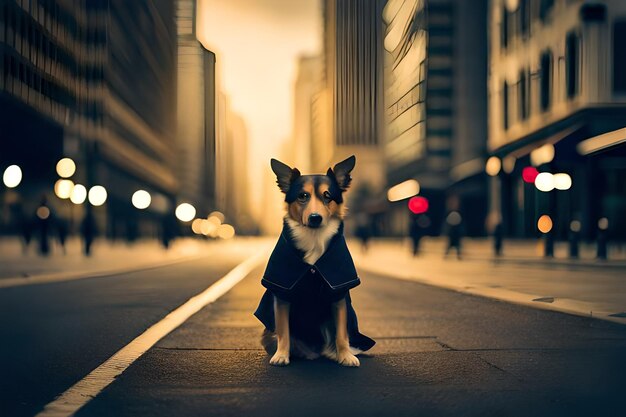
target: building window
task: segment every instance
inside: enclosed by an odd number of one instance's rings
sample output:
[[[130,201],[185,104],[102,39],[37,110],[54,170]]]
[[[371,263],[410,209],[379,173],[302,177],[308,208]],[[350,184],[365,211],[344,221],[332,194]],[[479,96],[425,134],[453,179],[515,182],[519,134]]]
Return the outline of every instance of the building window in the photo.
[[[552,73],[552,54],[550,51],[546,51],[541,55],[540,62],[540,106],[542,111],[548,110],[550,106],[551,93],[552,85],[551,79]]]
[[[530,0],[520,0],[518,11],[519,19],[519,29],[520,33],[524,38],[528,36],[529,32],[530,22]]]
[[[507,130],[509,126],[509,120],[508,116],[509,114],[509,110],[508,83],[505,81],[503,85],[502,98],[503,104],[502,102],[503,116],[503,126],[504,130]]]
[[[508,47],[508,43],[509,19],[509,13],[505,7],[502,7],[502,14],[501,37],[501,44],[503,48],[507,48]]]
[[[529,115],[529,84],[526,70],[522,70],[520,73],[518,85],[518,112],[520,120],[526,120]]]
[[[547,18],[554,5],[554,0],[540,0],[539,11],[539,16],[542,21],[545,21]]]
[[[571,99],[578,94],[579,76],[579,38],[576,33],[570,32],[566,38],[566,90],[567,98]]]
[[[613,91],[617,93],[626,93],[626,56],[623,49],[626,42],[626,20],[616,21],[613,27]]]

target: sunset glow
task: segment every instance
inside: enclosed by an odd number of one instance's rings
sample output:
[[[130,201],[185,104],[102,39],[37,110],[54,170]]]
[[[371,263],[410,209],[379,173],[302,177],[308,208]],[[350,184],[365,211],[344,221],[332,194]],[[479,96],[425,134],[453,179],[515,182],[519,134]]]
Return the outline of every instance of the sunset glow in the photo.
[[[217,82],[229,97],[234,110],[243,116],[249,133],[250,146],[249,175],[253,201],[260,201],[263,186],[264,170],[268,169],[269,158],[279,156],[282,144],[290,138],[292,124],[292,92],[298,55],[318,53],[321,49],[321,4],[316,0],[268,0],[260,2],[255,0],[232,0],[227,2],[216,0],[200,0],[198,4],[198,39],[209,49],[216,53],[218,70]],[[271,97],[273,105],[267,106],[267,99]],[[252,209],[259,209],[258,205],[252,204]]]

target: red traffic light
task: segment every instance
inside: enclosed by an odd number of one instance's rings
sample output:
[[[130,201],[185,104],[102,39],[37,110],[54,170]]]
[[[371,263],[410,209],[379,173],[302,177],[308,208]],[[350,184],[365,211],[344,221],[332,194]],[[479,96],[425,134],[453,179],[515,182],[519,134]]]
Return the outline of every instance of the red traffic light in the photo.
[[[525,183],[534,183],[535,180],[539,173],[537,169],[534,167],[524,167],[522,171],[522,177]]]
[[[409,210],[415,214],[420,214],[424,213],[428,211],[429,205],[428,200],[424,197],[416,196],[411,198],[408,202],[408,206]]]

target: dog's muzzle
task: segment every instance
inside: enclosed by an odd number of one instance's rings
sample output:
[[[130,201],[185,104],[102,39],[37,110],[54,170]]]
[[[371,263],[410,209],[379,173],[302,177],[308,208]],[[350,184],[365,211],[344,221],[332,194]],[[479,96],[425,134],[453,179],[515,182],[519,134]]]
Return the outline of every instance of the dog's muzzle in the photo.
[[[312,228],[316,228],[320,227],[323,219],[321,215],[316,213],[312,213],[314,214],[310,214],[308,218],[308,222],[307,226]]]

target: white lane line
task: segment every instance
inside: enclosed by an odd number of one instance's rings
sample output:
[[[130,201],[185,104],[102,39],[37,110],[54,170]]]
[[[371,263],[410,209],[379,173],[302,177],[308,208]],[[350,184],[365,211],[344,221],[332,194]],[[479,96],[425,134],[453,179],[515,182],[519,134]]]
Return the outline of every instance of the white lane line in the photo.
[[[178,327],[194,314],[207,305],[215,301],[231,289],[253,270],[266,255],[265,251],[261,251],[240,264],[215,283],[201,293],[193,297],[117,352],[110,358],[50,403],[46,405],[43,411],[39,413],[36,417],[68,417],[72,415],[97,395],[120,375],[136,360],[160,340]]]

